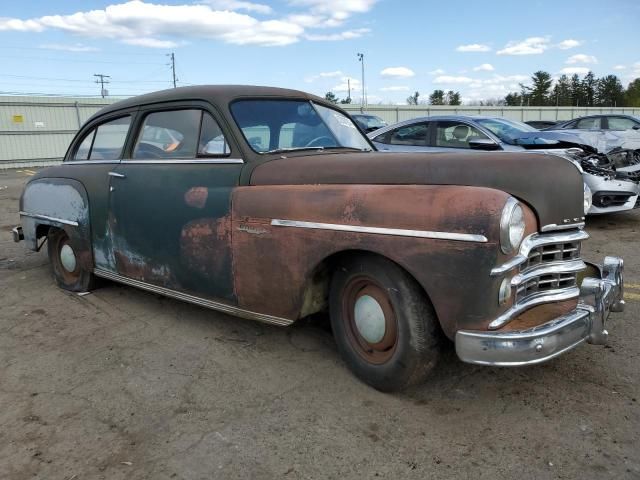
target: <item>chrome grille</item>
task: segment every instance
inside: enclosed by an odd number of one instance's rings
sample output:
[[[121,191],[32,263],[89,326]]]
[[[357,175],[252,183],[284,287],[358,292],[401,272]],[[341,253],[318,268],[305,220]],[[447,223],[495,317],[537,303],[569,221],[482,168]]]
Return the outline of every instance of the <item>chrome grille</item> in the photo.
[[[576,259],[580,257],[580,242],[565,242],[555,244],[543,245],[532,248],[529,253],[526,261],[521,265],[520,272],[524,271],[534,266],[549,262],[572,260]]]
[[[526,281],[517,287],[517,298],[519,299],[543,292],[551,290],[568,288],[576,286],[577,278],[577,273],[556,273],[552,274],[544,274]]]

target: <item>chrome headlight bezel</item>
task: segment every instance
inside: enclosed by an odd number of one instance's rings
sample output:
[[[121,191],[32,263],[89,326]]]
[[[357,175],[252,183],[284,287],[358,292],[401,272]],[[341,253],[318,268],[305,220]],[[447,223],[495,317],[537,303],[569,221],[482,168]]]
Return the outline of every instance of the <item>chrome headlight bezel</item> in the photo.
[[[583,186],[583,203],[584,215],[588,215],[587,214],[590,209],[592,205],[592,197],[593,195],[591,190],[589,186],[584,181]]]
[[[523,239],[526,226],[524,216],[524,212],[519,202],[513,197],[509,197],[502,211],[500,223],[500,246],[503,253],[507,254],[511,254],[517,251]]]

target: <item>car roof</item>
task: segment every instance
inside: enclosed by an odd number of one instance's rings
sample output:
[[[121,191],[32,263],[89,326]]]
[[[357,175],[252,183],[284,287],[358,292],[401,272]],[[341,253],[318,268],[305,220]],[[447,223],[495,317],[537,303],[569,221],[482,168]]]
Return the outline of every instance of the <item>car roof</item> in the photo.
[[[311,100],[321,103],[327,103],[322,98],[297,90],[263,86],[241,85],[200,85],[196,86],[179,87],[136,96],[114,103],[100,110],[99,115],[123,109],[149,104],[164,102],[186,100],[210,100],[216,104],[227,104],[236,99],[244,97],[285,97]]]

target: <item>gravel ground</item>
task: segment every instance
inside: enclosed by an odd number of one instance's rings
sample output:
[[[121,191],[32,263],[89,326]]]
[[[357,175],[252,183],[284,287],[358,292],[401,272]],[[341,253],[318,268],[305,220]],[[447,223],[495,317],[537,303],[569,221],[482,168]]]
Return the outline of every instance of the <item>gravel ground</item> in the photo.
[[[640,478],[640,372],[639,363],[640,257],[636,251],[640,212],[589,219],[587,229],[593,238],[584,244],[585,258],[596,261],[609,253],[625,257],[628,309],[611,320],[608,347],[583,346],[545,365],[519,369],[484,368],[460,363],[450,347],[432,378],[425,385],[402,394],[381,394],[356,380],[340,361],[325,317],[284,329],[250,322],[109,282],[86,297],[70,294],[54,287],[45,252],[34,253],[11,241],[10,228],[18,223],[18,197],[30,170],[0,171],[0,479],[255,479],[438,478],[511,479]]]

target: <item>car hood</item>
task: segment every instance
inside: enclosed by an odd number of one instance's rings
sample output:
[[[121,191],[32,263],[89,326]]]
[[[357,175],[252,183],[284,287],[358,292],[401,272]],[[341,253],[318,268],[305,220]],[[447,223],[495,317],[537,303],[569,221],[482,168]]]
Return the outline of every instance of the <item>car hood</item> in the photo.
[[[492,188],[508,192],[531,206],[537,214],[541,226],[553,224],[560,225],[583,218],[583,180],[578,168],[569,160],[550,154],[542,154],[510,152],[479,152],[471,156],[458,153],[389,153],[373,152],[297,154],[264,162],[254,168],[249,182],[253,185],[287,185],[316,184],[453,185],[476,186]]]
[[[523,132],[516,137],[511,139],[509,143],[520,146],[527,150],[548,149],[579,148],[589,151],[594,151],[593,147],[588,141],[574,134],[570,134],[562,132],[550,131],[536,131],[534,132]]]

